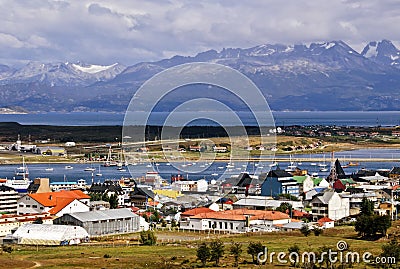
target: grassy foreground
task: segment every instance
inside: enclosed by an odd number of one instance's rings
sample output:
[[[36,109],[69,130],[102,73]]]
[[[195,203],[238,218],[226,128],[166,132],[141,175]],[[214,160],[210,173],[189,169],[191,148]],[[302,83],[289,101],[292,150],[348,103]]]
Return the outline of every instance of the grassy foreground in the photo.
[[[258,265],[251,264],[251,256],[246,252],[249,242],[259,242],[268,247],[269,252],[273,251],[277,252],[282,251],[287,252],[288,247],[298,244],[301,253],[307,251],[316,251],[324,245],[336,251],[336,245],[338,241],[343,240],[349,245],[351,251],[363,252],[368,251],[375,255],[380,255],[382,245],[388,243],[389,239],[381,239],[377,241],[367,241],[359,239],[351,226],[343,226],[327,230],[319,237],[312,235],[305,237],[298,232],[294,232],[259,234],[242,234],[238,235],[212,234],[194,232],[160,231],[156,233],[159,239],[157,246],[138,246],[137,241],[137,234],[122,238],[110,238],[97,242],[93,242],[87,245],[55,247],[33,246],[14,246],[14,250],[11,254],[3,252],[0,256],[0,263],[2,268],[195,268],[200,266],[200,262],[195,260],[198,243],[219,238],[225,243],[225,254],[220,263],[220,267],[232,268],[234,261],[228,250],[232,241],[242,243],[242,251],[239,264],[239,268],[289,268],[289,265],[279,265],[275,259],[274,264]],[[389,231],[389,234],[399,233],[397,226],[400,222],[396,222]],[[370,265],[362,264],[354,264],[353,268],[375,268]],[[207,266],[212,269],[213,263],[208,261]]]

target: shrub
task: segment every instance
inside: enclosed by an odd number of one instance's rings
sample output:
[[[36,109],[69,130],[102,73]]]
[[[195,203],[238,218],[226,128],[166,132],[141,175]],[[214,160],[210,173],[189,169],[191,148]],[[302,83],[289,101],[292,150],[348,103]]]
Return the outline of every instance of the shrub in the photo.
[[[157,239],[153,231],[149,230],[147,231],[142,231],[140,234],[140,238],[139,240],[141,244],[146,245],[155,245]]]

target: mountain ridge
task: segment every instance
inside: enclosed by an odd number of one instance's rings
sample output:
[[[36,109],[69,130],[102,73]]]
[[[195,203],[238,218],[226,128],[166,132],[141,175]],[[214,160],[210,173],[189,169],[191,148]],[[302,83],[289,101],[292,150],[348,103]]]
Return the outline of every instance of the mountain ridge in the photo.
[[[300,44],[291,45],[275,44],[265,44],[247,48],[225,48],[220,51],[210,50],[198,53],[194,56],[175,56],[157,61],[137,63],[128,67],[118,64],[100,67],[82,63],[32,63],[18,70],[0,64],[0,106],[19,106],[32,111],[124,111],[134,93],[145,81],[161,71],[180,64],[195,62],[206,62],[222,64],[234,68],[249,77],[261,89],[272,110],[400,110],[400,52],[390,40],[370,41],[359,54],[344,41],[334,41],[312,43],[308,45]],[[188,88],[170,101],[165,103],[163,107],[173,107],[181,102],[200,95],[198,87]],[[224,94],[213,89],[212,96],[223,100]],[[82,70],[103,70],[98,73],[82,72]],[[78,64],[80,68],[73,68],[74,64]],[[233,103],[234,110],[240,108]]]

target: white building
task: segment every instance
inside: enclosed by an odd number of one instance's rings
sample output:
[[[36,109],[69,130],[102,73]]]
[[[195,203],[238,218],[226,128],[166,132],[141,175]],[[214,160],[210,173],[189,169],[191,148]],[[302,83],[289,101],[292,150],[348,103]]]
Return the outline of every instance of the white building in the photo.
[[[181,181],[176,181],[171,184],[171,188],[174,190],[182,192],[206,192],[208,188],[208,184],[206,180],[202,179],[200,180],[195,181],[191,180]]]
[[[89,240],[89,235],[82,227],[76,226],[60,225],[38,224],[25,224],[20,227],[17,230],[10,238],[16,240],[18,244],[37,245],[74,245]]]
[[[180,225],[180,229],[202,230],[219,231],[234,233],[240,233],[249,232],[255,230],[275,230],[276,226],[291,222],[290,216],[282,212],[274,211],[253,210],[243,209],[236,209],[234,210],[201,213],[181,220]]]
[[[339,194],[333,190],[325,191],[325,192],[314,197],[311,202],[312,211],[313,219],[317,220],[323,217],[327,217],[333,220],[338,220],[350,216],[350,205],[349,198],[343,197]]]
[[[14,189],[10,187],[2,185],[0,185],[0,212],[3,213],[16,213],[17,211],[17,200],[21,197],[17,194],[19,193]]]
[[[82,191],[78,190],[74,190],[72,191],[61,191],[57,192],[37,193],[28,194],[24,196],[18,200],[18,209],[17,213],[20,215],[25,214],[35,214],[47,212],[53,215],[57,216],[61,216],[66,213],[83,212],[89,211],[90,196],[86,195]]]

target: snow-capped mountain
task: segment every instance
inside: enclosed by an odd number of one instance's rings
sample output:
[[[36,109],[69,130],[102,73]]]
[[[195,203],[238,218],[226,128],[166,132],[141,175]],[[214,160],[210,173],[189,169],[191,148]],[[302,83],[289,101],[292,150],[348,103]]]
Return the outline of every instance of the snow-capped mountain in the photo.
[[[390,41],[384,40],[377,42],[370,42],[360,54],[342,41],[334,41],[305,44],[286,45],[282,44],[265,44],[249,48],[225,48],[220,51],[212,50],[201,52],[191,57],[177,55],[171,58],[153,62],[139,63],[126,68],[118,64],[106,66],[89,65],[82,63],[55,63],[49,64],[31,63],[17,71],[0,67],[0,106],[21,106],[28,110],[57,111],[99,111],[124,111],[135,91],[148,79],[159,72],[176,65],[192,62],[206,62],[223,64],[238,70],[252,79],[266,97],[271,108],[275,110],[400,110],[400,82],[399,51]],[[236,109],[240,109],[241,105],[226,96],[226,92],[220,91],[214,87],[202,89],[194,85],[178,91],[162,104],[162,109],[170,109],[189,99],[203,96],[224,100]]]
[[[400,68],[400,50],[399,50],[395,47],[391,41],[385,40],[383,40],[379,42],[374,41],[369,43],[363,50],[361,53],[363,56],[379,63],[381,63],[385,65],[390,65],[395,67]]]
[[[75,85],[86,86],[99,81],[106,81],[112,79],[117,75],[123,71],[126,67],[120,64],[115,64],[107,66],[93,65],[84,64],[79,62],[77,63],[52,63],[30,62],[30,63],[0,79],[0,84],[21,83],[35,83],[48,84],[52,86],[77,86]]]

